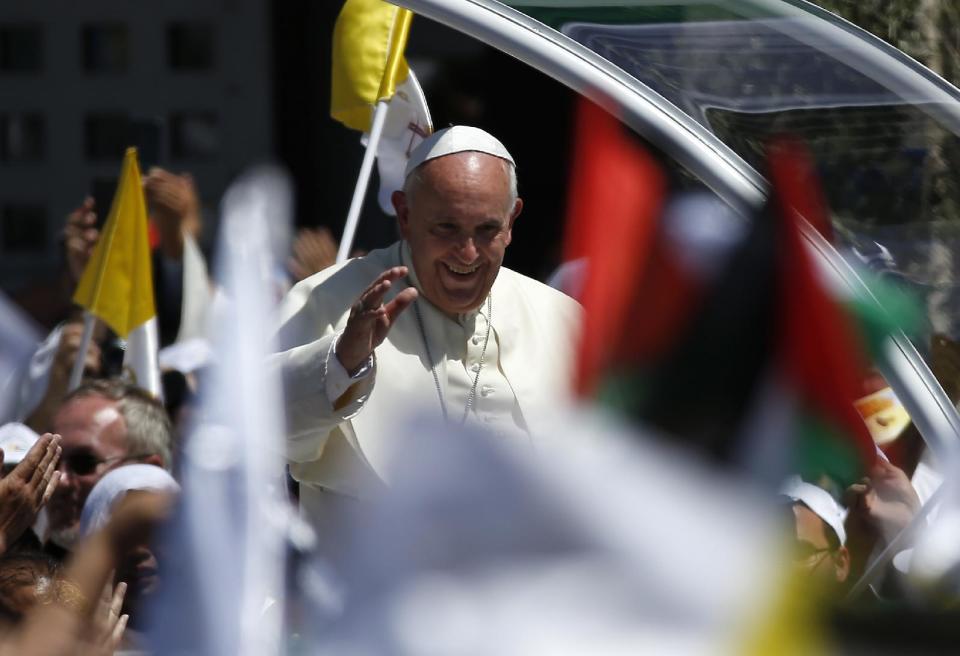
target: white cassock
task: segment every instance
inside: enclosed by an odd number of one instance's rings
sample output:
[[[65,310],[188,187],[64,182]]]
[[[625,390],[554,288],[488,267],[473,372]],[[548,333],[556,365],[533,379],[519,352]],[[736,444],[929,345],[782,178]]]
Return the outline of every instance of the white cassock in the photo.
[[[388,483],[391,454],[402,447],[396,423],[416,409],[441,413],[441,397],[450,421],[460,423],[476,379],[476,390],[466,422],[479,422],[495,433],[525,441],[536,435],[550,413],[571,400],[572,368],[582,309],[573,299],[541,283],[501,266],[491,292],[489,313],[486,301],[479,310],[452,320],[421,296],[401,314],[384,341],[376,350],[371,369],[358,381],[349,379],[333,353],[336,340],[347,323],[351,304],[387,268],[407,264],[411,283],[416,285],[409,249],[403,241],[306,278],[292,289],[282,305],[277,354],[272,362],[280,368],[285,391],[287,427],[286,448],[292,476],[301,483],[301,503],[308,516],[328,492],[362,498],[372,488]],[[332,402],[353,384],[346,405],[336,410]],[[403,280],[393,283],[384,303],[407,286]],[[493,315],[488,337],[488,314]]]

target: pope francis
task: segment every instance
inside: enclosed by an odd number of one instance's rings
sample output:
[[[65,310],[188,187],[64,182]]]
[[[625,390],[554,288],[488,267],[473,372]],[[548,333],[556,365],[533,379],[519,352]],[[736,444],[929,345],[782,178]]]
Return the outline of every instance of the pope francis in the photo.
[[[406,168],[404,189],[393,193],[402,241],[323,271],[297,284],[281,308],[280,351],[274,358],[283,378],[288,429],[286,445],[292,475],[301,482],[301,503],[308,517],[322,512],[331,497],[362,497],[372,489],[389,481],[389,454],[405,446],[398,443],[396,422],[417,407],[433,411],[454,424],[477,421],[505,439],[533,441],[545,416],[570,398],[573,352],[582,309],[575,301],[545,285],[501,266],[522,201],[517,195],[515,164],[505,147],[494,137],[474,127],[456,126],[436,132],[415,149]]]

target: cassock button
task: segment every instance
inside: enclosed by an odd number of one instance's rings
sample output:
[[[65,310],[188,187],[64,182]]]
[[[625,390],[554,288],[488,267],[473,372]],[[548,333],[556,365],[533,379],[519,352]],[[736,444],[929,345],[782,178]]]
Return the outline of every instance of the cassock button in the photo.
[[[478,363],[476,363],[470,367],[471,371],[476,372],[478,372],[480,369],[480,364]]]
[[[479,335],[474,335],[471,340],[474,346],[475,345],[479,345],[481,339]]]
[[[491,394],[493,393],[493,388],[489,386],[484,386],[481,390],[481,394],[483,397],[487,397]]]

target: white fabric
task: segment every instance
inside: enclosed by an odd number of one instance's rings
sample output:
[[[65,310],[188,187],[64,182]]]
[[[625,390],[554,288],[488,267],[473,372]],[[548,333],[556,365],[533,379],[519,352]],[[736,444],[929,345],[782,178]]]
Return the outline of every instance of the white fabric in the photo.
[[[456,153],[473,151],[486,153],[508,161],[511,165],[515,165],[513,158],[501,142],[486,131],[470,126],[453,126],[438,131],[423,141],[411,154],[404,173],[404,179],[420,165],[429,160]]]
[[[346,407],[336,410],[325,392],[329,357],[338,332],[346,325],[350,305],[383,270],[401,264],[400,243],[313,275],[293,288],[282,306],[278,345],[284,351],[272,357],[284,380],[287,421],[287,451],[292,475],[301,482],[301,495],[309,497],[321,488],[361,498],[389,481],[388,467],[394,453],[404,445],[394,431],[399,419],[419,408],[440,416],[438,394],[413,308],[407,309],[398,319],[384,343],[378,347],[369,385],[362,385]],[[570,400],[574,344],[581,316],[581,306],[558,291],[502,267],[493,287],[493,328],[487,354],[493,357],[483,366],[476,399],[476,416],[504,432],[506,428],[538,434],[537,430],[556,408]],[[482,319],[466,327],[446,317],[426,301],[419,301],[451,420],[459,422],[474,371],[467,373],[483,344],[473,344],[471,339],[486,328]],[[387,302],[405,286],[396,283],[387,294]]]
[[[0,358],[0,423],[21,418],[30,412],[32,407],[22,414],[17,414],[22,410],[19,406],[22,402],[20,395],[28,393],[27,386],[30,382],[29,374],[30,356],[36,351],[39,335],[35,327],[22,311],[5,297],[0,290]],[[41,391],[37,401],[43,396]]]
[[[204,338],[190,338],[184,341],[175,343],[161,349],[158,355],[158,359],[161,370],[173,369],[186,374],[199,370],[212,362],[213,352],[210,342]]]
[[[334,621],[312,623],[314,652],[338,654],[550,654],[728,654],[744,652],[748,636],[760,634],[783,595],[783,562],[777,518],[755,489],[724,476],[679,449],[669,449],[658,436],[640,433],[595,416],[579,416],[560,410],[554,416],[549,450],[511,449],[474,431],[424,422],[396,427],[409,441],[391,493],[371,501],[341,530],[343,561],[337,563],[337,585],[347,593]]]
[[[370,375],[373,371],[374,365],[374,356],[371,356],[352,377],[346,370],[335,355],[335,351],[340,335],[339,333],[336,338],[331,344],[326,359],[326,371],[325,388],[328,401],[333,405],[350,387],[359,382],[364,383],[361,393],[365,399],[374,381]]]
[[[205,260],[195,240],[189,234],[184,234],[184,243],[182,259],[183,267],[183,279],[181,317],[176,342],[181,342],[194,338],[205,338],[207,334],[209,310],[212,302],[213,293]]]
[[[113,469],[101,478],[90,492],[86,500],[81,514],[80,527],[81,536],[86,536],[103,527],[108,521],[117,502],[131,490],[149,490],[176,494],[180,493],[180,486],[167,471],[157,466],[146,464],[130,464]]]
[[[159,351],[159,343],[157,317],[155,316],[131,331],[127,337],[123,363],[125,372],[130,376],[132,383],[144,390],[157,399],[163,400],[163,396],[158,355]]]
[[[413,150],[428,136],[433,132],[432,121],[426,99],[413,70],[410,68],[408,77],[397,87],[396,92],[387,105],[387,113],[377,151],[376,158],[380,184],[378,194],[378,202],[383,212],[390,216],[396,216],[391,198],[393,192],[402,189],[405,176],[406,165]],[[362,141],[365,147],[368,143],[369,134],[363,134]]]
[[[499,339],[496,327],[492,326],[487,340],[488,308],[486,302],[473,312],[459,315],[456,321],[451,320],[426,300],[418,301],[426,332],[431,344],[431,356],[437,360],[443,354],[443,367],[438,367],[438,371],[444,371],[447,375],[440,380],[448,419],[454,422],[478,423],[498,436],[527,435],[527,427],[513,391],[499,366]],[[408,245],[403,242],[403,262],[408,265],[413,261]],[[464,412],[476,379],[477,386],[470,412],[465,416]],[[420,290],[420,283],[411,265],[410,281]],[[491,314],[499,318],[499,312],[509,310],[494,303]],[[439,408],[439,395],[436,401]]]
[[[59,345],[64,326],[61,322],[51,331],[43,341],[39,343],[30,359],[19,386],[19,394],[13,419],[24,420],[37,408],[43,399],[49,385],[50,373]]]
[[[844,521],[847,514],[828,492],[813,484],[805,482],[798,476],[791,476],[781,489],[781,494],[796,502],[801,502],[831,527],[837,536],[841,545],[845,545],[845,536]]]
[[[39,438],[38,434],[26,425],[18,422],[11,422],[0,426],[0,448],[4,453],[3,465],[14,465],[22,461],[26,454],[34,445]]]

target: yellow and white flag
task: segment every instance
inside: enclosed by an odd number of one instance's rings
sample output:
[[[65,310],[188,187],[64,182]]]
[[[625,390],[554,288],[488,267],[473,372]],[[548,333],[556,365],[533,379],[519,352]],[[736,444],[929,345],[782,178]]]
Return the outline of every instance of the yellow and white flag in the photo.
[[[408,77],[408,67],[404,56],[412,15],[409,10],[400,8],[381,0],[346,0],[335,24],[333,40],[331,116],[348,127],[363,132],[370,132],[374,108],[378,101],[391,99],[396,91],[396,86]]]
[[[157,361],[158,341],[146,207],[136,149],[127,148],[118,187],[105,224],[90,260],[82,275],[72,300],[91,314],[99,318],[128,343],[123,365],[137,385],[157,397],[161,396],[160,375]]]

